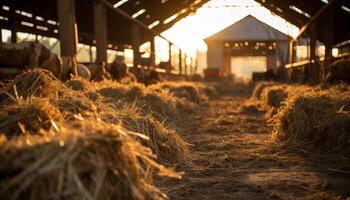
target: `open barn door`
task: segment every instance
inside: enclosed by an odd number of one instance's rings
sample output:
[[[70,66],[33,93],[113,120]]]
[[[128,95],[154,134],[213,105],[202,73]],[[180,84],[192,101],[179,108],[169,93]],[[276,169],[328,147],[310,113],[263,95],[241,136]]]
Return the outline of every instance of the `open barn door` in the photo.
[[[231,57],[231,71],[237,78],[250,79],[251,79],[253,71],[254,72],[265,72],[267,69],[267,60],[266,56],[234,56],[236,57]]]

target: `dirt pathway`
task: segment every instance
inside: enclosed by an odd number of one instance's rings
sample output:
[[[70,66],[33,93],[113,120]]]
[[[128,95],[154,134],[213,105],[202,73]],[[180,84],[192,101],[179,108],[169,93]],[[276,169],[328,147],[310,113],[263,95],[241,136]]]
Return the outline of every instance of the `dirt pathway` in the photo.
[[[287,151],[274,147],[269,141],[272,128],[268,124],[262,114],[243,114],[239,112],[239,107],[246,98],[230,96],[210,101],[208,106],[204,106],[195,115],[192,120],[187,120],[185,139],[194,145],[193,150],[197,156],[194,162],[194,166],[182,169],[185,173],[183,180],[161,180],[158,184],[162,190],[166,192],[171,199],[289,199],[329,199],[341,195],[345,197],[350,196],[350,175],[332,170],[344,166],[344,162],[349,163],[346,157],[342,156],[334,163],[324,162],[323,158],[300,151]]]

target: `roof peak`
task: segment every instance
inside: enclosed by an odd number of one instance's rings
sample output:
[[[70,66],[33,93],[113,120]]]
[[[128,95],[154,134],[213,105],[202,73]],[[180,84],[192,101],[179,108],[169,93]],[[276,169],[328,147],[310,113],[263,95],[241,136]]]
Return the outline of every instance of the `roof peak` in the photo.
[[[235,41],[233,40],[239,41],[262,40],[260,41],[269,40],[288,40],[289,36],[276,29],[260,20],[250,14],[248,14],[220,31],[204,39],[206,41],[214,41],[212,40],[221,41],[229,41],[227,40]]]

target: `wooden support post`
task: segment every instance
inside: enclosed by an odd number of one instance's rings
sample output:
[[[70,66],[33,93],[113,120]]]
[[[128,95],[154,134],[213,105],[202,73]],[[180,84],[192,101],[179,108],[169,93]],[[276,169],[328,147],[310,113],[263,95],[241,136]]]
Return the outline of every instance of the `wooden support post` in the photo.
[[[16,12],[15,14],[15,9],[11,7],[9,11],[10,12],[10,16],[8,20],[12,27],[11,32],[10,42],[13,43],[17,43],[17,29],[16,31],[17,24],[17,20],[12,16],[15,16]]]
[[[89,48],[89,52],[90,62],[93,63],[94,62],[93,57],[92,45],[90,45]]]
[[[58,0],[57,2],[59,29],[60,46],[62,65],[61,73],[59,79],[66,80],[70,78],[70,72],[77,76],[76,55],[77,51],[78,35],[77,26],[75,16],[75,0]]]
[[[2,29],[0,27],[0,44],[4,43],[3,42],[2,35]]]
[[[187,60],[187,54],[185,54],[184,59],[184,67],[185,71],[184,69],[185,73],[183,74],[188,75],[188,71]]]
[[[136,67],[137,68],[140,63],[141,55],[140,57],[139,47],[141,42],[140,41],[140,28],[137,24],[133,23],[132,26],[132,37],[133,55],[133,59],[134,67]]]
[[[333,39],[333,11],[334,13],[332,6],[329,10],[329,14],[327,18],[327,24],[324,29],[325,31],[325,37],[326,35],[325,42],[325,60],[330,60],[332,57]]]
[[[193,58],[191,55],[190,60],[190,75],[193,75],[194,72],[192,71],[194,71],[193,66]]]
[[[179,51],[179,72],[181,76],[183,74],[182,65],[182,52],[180,48]]]
[[[77,32],[77,27],[75,17],[75,4],[74,0],[58,0],[57,2],[58,14],[59,28],[60,44],[61,52],[61,56],[66,57],[75,57],[77,49],[77,41],[78,43],[77,37],[78,33]]]
[[[11,43],[17,43],[17,32],[14,30],[12,30],[11,33]]]
[[[107,50],[108,42],[107,33],[108,35],[107,28],[107,24],[106,9],[105,5],[99,2],[94,2],[94,32],[96,43],[96,62],[100,63],[102,62],[107,63]]]
[[[199,61],[198,56],[199,58],[199,51],[197,48],[196,52],[195,65],[195,73],[198,73],[198,69]]]
[[[150,42],[150,47],[151,51],[150,56],[150,66],[155,66],[155,42],[153,37]]]
[[[168,46],[168,52],[169,60],[168,60],[170,67],[172,64],[172,45],[169,41]]]
[[[319,82],[320,72],[320,68],[318,60],[316,58],[316,28],[314,23],[312,23],[310,27],[310,64],[309,77],[307,77],[310,83],[315,84]]]
[[[316,28],[314,23],[311,24],[310,37],[310,60],[311,62],[315,61],[316,57]]]
[[[289,48],[289,63],[292,64],[294,63],[294,59],[295,53],[294,49],[295,41],[293,39],[290,41]]]
[[[332,56],[333,42],[333,25],[334,17],[333,15],[334,11],[333,7],[330,7],[328,11],[327,23],[324,25],[325,37],[325,58],[320,70],[321,72],[320,78],[323,82],[325,80],[326,72],[326,68],[330,65],[332,61]]]

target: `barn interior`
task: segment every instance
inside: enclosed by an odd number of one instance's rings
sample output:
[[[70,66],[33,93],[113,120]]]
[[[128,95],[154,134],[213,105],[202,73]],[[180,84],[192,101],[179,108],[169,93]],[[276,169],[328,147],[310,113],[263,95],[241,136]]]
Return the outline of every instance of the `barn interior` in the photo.
[[[195,199],[236,199],[249,200],[272,199],[350,200],[350,0],[103,0],[0,0],[0,199],[87,199],[91,200],[128,199],[136,200],[153,199]]]

